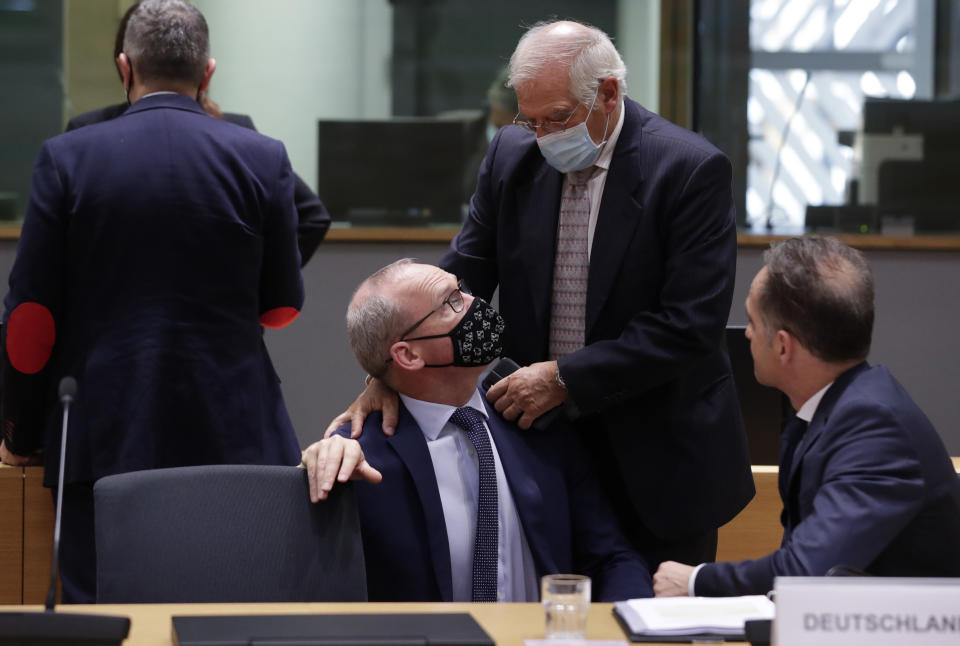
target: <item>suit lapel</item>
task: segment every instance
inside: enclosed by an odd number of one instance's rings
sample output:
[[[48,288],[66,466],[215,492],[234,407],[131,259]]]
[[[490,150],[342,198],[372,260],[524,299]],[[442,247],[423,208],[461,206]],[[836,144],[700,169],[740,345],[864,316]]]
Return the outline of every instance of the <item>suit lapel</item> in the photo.
[[[609,295],[626,252],[632,240],[634,231],[643,214],[643,206],[635,197],[642,182],[642,172],[640,160],[641,135],[640,108],[628,99],[624,99],[624,121],[610,165],[604,187],[591,252],[587,294],[585,331],[588,338]]]
[[[537,329],[548,329],[549,323],[555,250],[563,175],[542,160],[540,166],[527,183],[518,187],[516,193],[517,198],[516,212],[521,220],[515,230],[519,232],[519,246]]]
[[[838,377],[824,395],[814,414],[806,432],[799,442],[793,457],[788,475],[787,493],[792,498],[792,494],[800,484],[799,479],[800,466],[804,456],[815,444],[826,428],[829,418],[836,403],[854,377],[861,371],[870,367],[864,362],[852,368]]]
[[[531,472],[537,463],[537,457],[533,454],[531,449],[522,439],[517,430],[508,428],[507,424],[484,399],[484,403],[489,414],[488,423],[520,521],[538,571],[538,575],[559,570],[549,547],[549,530],[546,523],[543,493]]]
[[[431,458],[424,436],[413,418],[401,403],[400,415],[396,432],[393,436],[386,439],[388,443],[400,458],[414,482],[424,515],[434,570],[443,601],[452,601],[452,582],[451,563],[446,525],[442,510],[442,505]],[[396,558],[405,558],[402,554]]]

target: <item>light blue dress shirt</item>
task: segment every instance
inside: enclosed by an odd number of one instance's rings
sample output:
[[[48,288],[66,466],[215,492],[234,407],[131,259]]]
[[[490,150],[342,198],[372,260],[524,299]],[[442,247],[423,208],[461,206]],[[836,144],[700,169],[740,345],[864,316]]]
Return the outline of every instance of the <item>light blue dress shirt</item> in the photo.
[[[478,504],[479,480],[479,463],[476,453],[465,432],[449,421],[456,407],[419,400],[400,394],[404,404],[416,421],[425,436],[436,476],[448,538],[452,573],[453,601],[470,601],[472,593],[472,566]],[[499,524],[497,594],[498,601],[509,602],[539,601],[539,594],[534,564],[492,435],[490,439],[496,466]],[[474,408],[487,418],[487,413],[478,390],[466,405]]]

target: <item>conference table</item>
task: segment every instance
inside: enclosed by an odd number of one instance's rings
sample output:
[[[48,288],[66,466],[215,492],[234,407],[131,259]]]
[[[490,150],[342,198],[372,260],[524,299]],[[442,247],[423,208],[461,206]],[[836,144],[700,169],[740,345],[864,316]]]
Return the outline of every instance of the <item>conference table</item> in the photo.
[[[257,603],[252,604],[153,604],[60,606],[60,610],[67,612],[125,615],[131,619],[130,635],[124,644],[128,646],[168,646],[172,644],[171,617],[177,615],[286,614],[331,613],[398,613],[465,612],[471,614],[493,639],[498,646],[522,646],[525,639],[544,639],[544,611],[539,603],[300,603]],[[588,618],[587,639],[627,640],[612,613],[612,603],[593,603]],[[2,606],[0,610],[39,610],[40,606]]]

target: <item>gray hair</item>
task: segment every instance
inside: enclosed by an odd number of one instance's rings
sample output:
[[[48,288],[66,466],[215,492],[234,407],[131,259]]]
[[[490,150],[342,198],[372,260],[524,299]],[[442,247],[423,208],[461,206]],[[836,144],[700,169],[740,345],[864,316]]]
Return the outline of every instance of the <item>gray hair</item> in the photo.
[[[841,362],[866,359],[870,349],[874,319],[874,305],[875,291],[873,275],[863,254],[835,238],[794,238],[774,245],[763,254],[768,274],[758,293],[758,310],[767,330],[768,342],[778,330],[787,330],[815,357],[828,362]]]
[[[389,348],[400,333],[404,324],[403,309],[400,302],[395,299],[387,288],[399,282],[409,265],[415,263],[413,259],[405,258],[394,262],[374,273],[359,286],[354,294],[347,312],[346,319],[348,339],[359,364],[369,375],[382,379],[387,370],[388,365],[385,360],[389,355]]]
[[[162,81],[179,81],[198,84],[202,81],[209,55],[209,30],[203,15],[193,6],[182,0],[143,0],[130,15],[123,39],[123,50],[133,66],[141,82]]]
[[[598,28],[580,23],[571,23],[582,27],[562,36],[548,33],[554,26],[563,21],[543,21],[532,26],[521,38],[510,59],[507,87],[515,87],[536,80],[543,70],[561,63],[569,66],[569,89],[574,98],[588,106],[593,102],[600,81],[609,77],[617,78],[620,99],[626,94],[626,66],[608,35]]]

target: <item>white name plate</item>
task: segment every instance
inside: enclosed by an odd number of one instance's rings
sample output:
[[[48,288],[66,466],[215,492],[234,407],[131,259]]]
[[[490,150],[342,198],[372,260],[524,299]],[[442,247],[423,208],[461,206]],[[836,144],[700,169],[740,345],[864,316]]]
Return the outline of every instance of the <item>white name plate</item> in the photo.
[[[858,646],[932,646],[960,644],[960,579],[937,578],[807,577],[778,577],[775,582],[776,617],[774,622],[772,643],[776,646]]]

